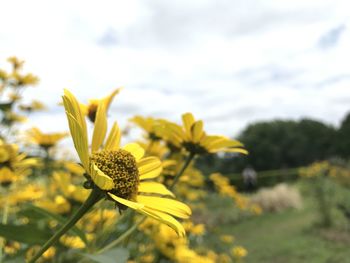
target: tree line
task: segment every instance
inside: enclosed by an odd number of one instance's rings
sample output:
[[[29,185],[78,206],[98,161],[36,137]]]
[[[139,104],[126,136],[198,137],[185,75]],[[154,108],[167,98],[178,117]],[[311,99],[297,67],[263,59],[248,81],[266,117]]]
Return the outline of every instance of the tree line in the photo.
[[[219,171],[223,173],[230,173],[239,172],[250,164],[257,171],[299,167],[307,165],[313,162],[327,159],[336,158],[348,159],[350,156],[350,112],[342,121],[340,127],[337,128],[323,122],[311,119],[291,120],[276,120],[253,123],[249,125],[239,134],[238,138],[245,146],[249,152],[249,156],[234,156],[230,154],[219,156],[207,156],[197,161],[199,167],[208,173],[215,171]]]

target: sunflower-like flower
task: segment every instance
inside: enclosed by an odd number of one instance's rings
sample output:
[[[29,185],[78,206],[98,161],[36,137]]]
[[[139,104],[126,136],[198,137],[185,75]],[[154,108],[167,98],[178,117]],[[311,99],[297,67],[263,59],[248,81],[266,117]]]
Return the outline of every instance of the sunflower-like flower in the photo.
[[[68,136],[68,133],[66,132],[48,133],[44,133],[39,129],[35,127],[34,127],[28,131],[28,136],[30,141],[33,142],[41,147],[45,149],[48,149],[56,145],[59,141]]]
[[[0,139],[0,174],[7,174],[7,176],[4,175],[4,179],[5,177],[9,178],[10,177],[18,179],[18,177],[22,177],[30,174],[31,168],[39,165],[40,163],[37,158],[27,158],[26,153],[19,153],[19,147],[15,144],[8,144]],[[16,175],[15,177],[12,175]]]
[[[247,154],[247,150],[243,149],[243,144],[236,140],[233,140],[227,137],[219,135],[207,135],[203,128],[203,121],[201,120],[196,121],[194,117],[191,113],[184,113],[182,117],[183,126],[167,121],[163,121],[164,127],[162,128],[162,132],[164,136],[164,139],[174,146],[178,148],[184,147],[188,152],[195,154],[215,153],[220,151],[227,152],[235,152],[240,153]]]
[[[130,121],[134,123],[144,130],[147,134],[147,137],[151,140],[156,141],[161,139],[161,132],[162,130],[160,126],[162,126],[161,120],[150,117],[145,117],[139,116],[137,115],[130,119]]]
[[[130,143],[121,148],[119,147],[120,142],[121,132],[115,122],[106,140],[107,126],[106,109],[104,101],[100,101],[97,109],[91,147],[91,151],[89,153],[87,128],[84,114],[82,112],[78,102],[72,93],[65,89],[63,101],[67,116],[70,129],[74,144],[82,164],[86,172],[88,181],[85,185],[99,190],[110,200],[114,201],[121,211],[128,207],[153,218],[166,224],[173,228],[179,235],[183,236],[185,232],[183,227],[173,216],[181,218],[188,218],[191,213],[190,207],[180,202],[164,196],[174,197],[173,193],[168,190],[164,185],[150,180],[155,178],[162,172],[162,165],[159,159],[155,157],[144,157],[144,149],[136,143]]]
[[[95,122],[97,110],[100,103],[101,101],[105,108],[107,112],[109,108],[109,107],[115,96],[119,93],[122,88],[116,88],[112,93],[105,97],[101,99],[90,99],[88,104],[87,105],[80,103],[81,110],[84,115],[88,116],[89,120],[94,123]]]

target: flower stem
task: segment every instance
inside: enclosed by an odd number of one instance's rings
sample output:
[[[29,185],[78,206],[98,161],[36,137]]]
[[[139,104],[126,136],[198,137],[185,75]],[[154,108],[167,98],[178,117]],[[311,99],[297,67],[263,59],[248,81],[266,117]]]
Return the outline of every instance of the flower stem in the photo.
[[[147,216],[142,216],[142,218],[120,236],[116,239],[106,246],[100,249],[96,254],[100,254],[118,245],[125,239],[131,235],[135,230],[136,232],[137,227],[145,221],[146,217]],[[194,153],[190,153],[187,158],[185,162],[178,173],[176,175],[172,183],[168,189],[172,190],[178,181],[181,176],[185,171],[193,159],[195,155]]]
[[[131,227],[116,239],[112,242],[104,247],[98,251],[97,250],[97,254],[100,254],[118,245],[126,238],[132,234],[137,228],[146,218],[146,216],[143,216],[140,220]]]
[[[86,212],[95,204],[102,199],[102,195],[99,189],[93,189],[87,199],[76,212],[66,223],[66,224],[61,227],[42,247],[37,253],[28,263],[32,263],[36,262],[45,251],[59,240],[60,237],[65,234],[68,230],[74,226],[79,219],[83,217]]]
[[[187,168],[195,156],[195,153],[191,152],[186,159],[186,160],[184,164],[174,178],[173,182],[172,183],[169,188],[171,189],[169,190],[172,190],[176,184],[179,179]]]

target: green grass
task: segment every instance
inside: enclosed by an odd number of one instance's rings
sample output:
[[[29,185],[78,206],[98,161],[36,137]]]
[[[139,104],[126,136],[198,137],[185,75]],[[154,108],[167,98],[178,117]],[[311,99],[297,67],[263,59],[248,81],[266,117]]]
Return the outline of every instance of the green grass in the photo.
[[[237,243],[246,247],[249,253],[245,262],[250,263],[313,263],[343,263],[350,262],[350,234],[343,231],[335,230],[318,230],[315,228],[316,214],[316,210],[311,204],[307,204],[302,210],[290,210],[274,214],[265,214],[258,217],[250,218],[238,223],[222,226],[217,229],[218,233],[227,234],[231,234],[236,237]]]

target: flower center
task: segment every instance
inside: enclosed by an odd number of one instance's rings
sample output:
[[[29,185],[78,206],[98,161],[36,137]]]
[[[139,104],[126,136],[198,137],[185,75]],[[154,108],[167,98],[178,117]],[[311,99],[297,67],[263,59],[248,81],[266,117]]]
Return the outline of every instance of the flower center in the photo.
[[[109,151],[105,150],[94,154],[90,157],[92,162],[106,175],[113,179],[114,184],[114,188],[110,192],[114,194],[125,199],[133,200],[137,193],[139,182],[139,174],[136,161],[133,155],[127,151],[122,149],[115,151]]]
[[[90,106],[89,104],[88,111],[88,116],[89,120],[93,123],[95,122],[96,116],[98,105],[99,104],[91,104]]]

